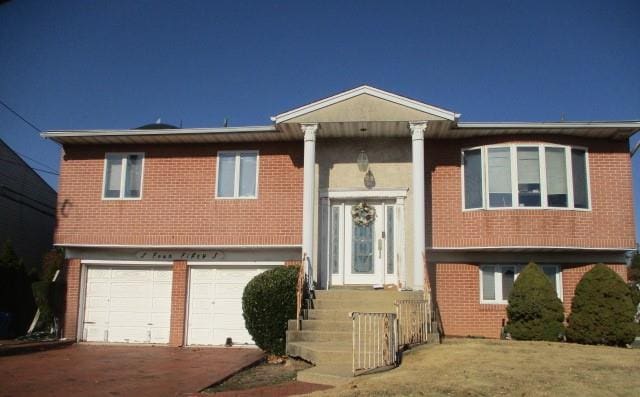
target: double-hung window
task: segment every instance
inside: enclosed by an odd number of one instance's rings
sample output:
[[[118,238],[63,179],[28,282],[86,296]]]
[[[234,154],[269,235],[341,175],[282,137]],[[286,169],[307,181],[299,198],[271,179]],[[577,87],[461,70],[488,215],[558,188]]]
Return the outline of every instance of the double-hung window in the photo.
[[[143,169],[144,153],[107,153],[105,160],[103,191],[103,199],[141,199],[142,189]]]
[[[258,151],[220,151],[217,156],[218,160],[216,198],[257,198],[258,165]]]
[[[463,150],[462,155],[463,207],[467,210],[473,209],[512,208],[546,208],[589,209],[588,152],[583,148],[546,144],[508,144],[472,148]]]
[[[481,303],[497,304],[504,304],[508,303],[509,294],[511,293],[514,283],[524,266],[522,265],[502,264],[504,265],[480,265],[480,299]],[[538,265],[549,279],[557,294],[558,298],[562,300],[562,284],[560,267],[556,265]]]

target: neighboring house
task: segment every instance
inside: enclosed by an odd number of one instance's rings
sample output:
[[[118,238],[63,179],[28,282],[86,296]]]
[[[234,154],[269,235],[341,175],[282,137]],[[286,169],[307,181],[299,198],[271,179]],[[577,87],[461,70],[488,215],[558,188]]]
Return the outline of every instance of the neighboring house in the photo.
[[[635,250],[629,136],[640,129],[640,122],[461,123],[457,113],[364,85],[275,116],[268,126],[185,129],[51,131],[42,135],[63,145],[55,245],[66,248],[68,289],[64,336],[80,340],[222,345],[229,336],[237,343],[251,343],[242,318],[240,301],[244,284],[259,272],[293,259],[308,258],[307,269],[319,289],[348,285],[389,285],[421,291],[430,285],[447,335],[498,337],[506,317],[506,298],[521,267],[532,260],[543,266],[568,311],[577,281],[594,263],[603,262],[625,277],[625,251]],[[374,215],[371,222],[353,222],[353,213]]]
[[[27,269],[40,269],[42,256],[52,248],[53,238],[56,216],[56,192],[15,152],[5,142],[0,139],[0,245],[4,245],[5,241],[10,240],[14,249],[19,257],[23,259]]]

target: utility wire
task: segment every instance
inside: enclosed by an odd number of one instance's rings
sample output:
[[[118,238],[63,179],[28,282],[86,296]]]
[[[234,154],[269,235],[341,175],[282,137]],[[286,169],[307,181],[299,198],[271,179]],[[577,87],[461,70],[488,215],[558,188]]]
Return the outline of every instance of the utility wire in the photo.
[[[13,161],[8,159],[0,158],[0,161],[2,161],[16,165],[20,166],[24,168],[31,169],[35,171],[38,171],[54,175],[59,176],[59,173],[55,171],[51,171],[39,168],[32,167],[18,162]]]
[[[13,109],[3,101],[0,98],[0,104],[8,110],[13,114],[39,133],[41,133],[42,131],[43,130],[36,126],[28,120]]]
[[[16,152],[19,156],[26,158],[32,161],[37,164],[41,165],[56,173],[56,176],[58,171],[54,168],[40,161],[26,155],[22,153]]]

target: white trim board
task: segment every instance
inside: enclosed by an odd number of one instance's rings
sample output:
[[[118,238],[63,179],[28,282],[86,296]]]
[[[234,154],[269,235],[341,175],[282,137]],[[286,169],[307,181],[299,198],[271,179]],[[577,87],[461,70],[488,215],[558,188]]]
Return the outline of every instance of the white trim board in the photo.
[[[510,250],[514,249],[525,250],[555,250],[598,251],[635,251],[637,247],[627,248],[613,248],[591,247],[560,246],[492,246],[476,247],[471,246],[467,247],[427,247],[427,251],[463,251],[486,250]]]
[[[319,194],[320,198],[339,199],[377,198],[407,198],[408,188],[393,188],[391,189],[359,189],[355,190],[351,189],[327,189],[321,190]]]
[[[64,247],[95,248],[123,248],[146,249],[271,249],[294,248],[301,248],[302,244],[296,245],[143,245],[109,244],[85,244],[63,243],[57,243],[53,246]]]
[[[314,102],[271,117],[271,120],[278,124],[329,106],[363,94],[367,94],[402,106],[433,115],[452,121],[455,121],[460,115],[450,111],[382,90],[367,85],[363,85]]]

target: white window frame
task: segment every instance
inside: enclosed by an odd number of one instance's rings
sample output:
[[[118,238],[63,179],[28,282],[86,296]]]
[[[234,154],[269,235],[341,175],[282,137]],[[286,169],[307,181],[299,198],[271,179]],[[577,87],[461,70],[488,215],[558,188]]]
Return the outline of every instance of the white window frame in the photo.
[[[479,282],[479,298],[481,304],[508,304],[508,300],[502,299],[502,275],[506,268],[511,267],[515,269],[514,280],[514,284],[520,273],[527,265],[507,264],[483,264],[478,266]],[[494,275],[494,293],[495,299],[492,300],[484,299],[483,294],[483,269],[488,266],[492,266],[496,268]],[[556,290],[558,298],[563,302],[562,273],[562,269],[560,265],[550,264],[537,264],[541,268],[547,266],[553,266],[556,270]]]
[[[215,199],[228,200],[253,200],[258,198],[259,184],[259,171],[260,155],[258,150],[225,150],[223,151],[218,151],[216,157],[216,172],[215,195]],[[253,196],[239,196],[240,180],[240,156],[244,154],[255,154],[256,158],[255,182],[255,191]],[[220,179],[220,155],[233,155],[235,156],[234,171],[234,195],[228,197],[218,196]]]
[[[552,210],[592,211],[589,157],[589,150],[585,147],[574,145],[566,145],[543,143],[533,143],[519,142],[517,143],[501,144],[467,147],[461,149],[461,195],[462,212],[488,210]],[[508,207],[493,207],[489,206],[488,155],[488,148],[510,147],[512,206]],[[539,156],[541,207],[523,207],[519,206],[518,188],[517,147],[538,147]],[[568,207],[556,207],[548,205],[546,170],[546,147],[563,148],[565,153]],[[482,192],[483,206],[475,208],[465,208],[464,155],[464,151],[481,149],[482,183]],[[573,194],[573,175],[571,153],[572,149],[584,150],[585,154],[587,193],[587,208],[575,208]]]
[[[102,196],[102,200],[141,200],[143,196],[144,176],[145,156],[145,152],[105,152],[103,173]],[[124,197],[126,180],[127,164],[127,158],[131,155],[136,155],[140,156],[142,160],[141,165],[140,188],[140,193],[139,197]],[[107,167],[108,157],[113,155],[122,156],[121,162],[120,188],[118,197],[106,197],[107,171]]]

